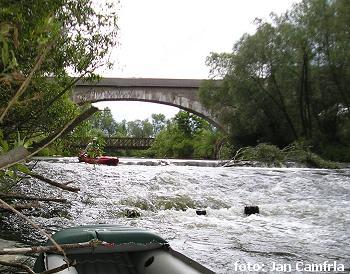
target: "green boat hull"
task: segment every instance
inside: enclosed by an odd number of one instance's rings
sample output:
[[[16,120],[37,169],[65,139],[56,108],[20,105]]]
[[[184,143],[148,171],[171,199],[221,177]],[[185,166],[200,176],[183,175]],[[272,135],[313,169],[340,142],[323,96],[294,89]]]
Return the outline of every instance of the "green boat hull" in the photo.
[[[186,274],[215,273],[210,270],[180,253],[173,250],[167,242],[159,236],[146,230],[114,225],[95,225],[93,226],[83,226],[70,228],[60,231],[53,235],[54,240],[60,244],[71,244],[84,243],[94,241],[98,241],[104,243],[100,246],[68,249],[66,251],[67,256],[70,261],[76,261],[75,266],[57,273],[62,274],[110,274],[114,273],[129,274]],[[61,254],[53,253],[40,254],[35,263],[34,272],[41,272],[61,265],[65,263],[64,258]],[[46,245],[52,245],[49,241]]]

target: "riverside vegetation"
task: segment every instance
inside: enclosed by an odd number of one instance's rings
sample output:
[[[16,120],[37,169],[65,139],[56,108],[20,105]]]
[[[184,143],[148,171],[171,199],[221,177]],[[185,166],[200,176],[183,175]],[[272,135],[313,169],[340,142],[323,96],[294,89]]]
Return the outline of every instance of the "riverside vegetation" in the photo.
[[[350,26],[350,2],[346,0],[305,0],[293,6],[291,10],[280,16],[272,13],[270,22],[256,19],[257,30],[253,35],[245,34],[233,47],[233,51],[229,53],[212,53],[207,60],[213,79],[223,79],[219,87],[209,80],[202,88],[200,95],[202,102],[230,128],[230,142],[236,146],[255,146],[261,143],[268,143],[283,148],[295,142],[305,144],[312,151],[327,159],[338,161],[350,161],[350,40],[349,32]]]

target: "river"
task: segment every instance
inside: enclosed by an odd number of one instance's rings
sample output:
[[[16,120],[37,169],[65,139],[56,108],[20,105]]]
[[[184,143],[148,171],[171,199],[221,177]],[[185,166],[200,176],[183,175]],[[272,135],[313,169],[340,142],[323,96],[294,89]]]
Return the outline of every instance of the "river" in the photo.
[[[173,248],[201,263],[218,273],[232,273],[237,264],[262,264],[271,266],[272,262],[283,264],[336,262],[344,265],[345,269],[350,269],[350,169],[332,170],[293,168],[206,167],[196,166],[184,166],[185,162],[169,163],[143,160],[131,162],[123,159],[118,167],[96,166],[78,162],[71,157],[57,161],[39,161],[35,167],[36,171],[60,182],[72,181],[82,189],[78,194],[70,193],[49,187],[38,181],[23,181],[22,190],[37,195],[62,197],[71,200],[70,205],[58,205],[53,203],[40,210],[33,210],[33,220],[48,231],[53,232],[68,226],[99,223],[106,224],[119,224],[149,229],[163,236]],[[7,218],[2,226],[2,235],[12,232],[17,238],[21,235],[20,241],[27,243],[36,243],[42,239],[35,231],[16,217]],[[257,205],[260,209],[260,214],[247,216],[243,215],[244,205]],[[135,209],[142,214],[137,218],[127,218],[124,213],[126,209]],[[202,216],[196,215],[196,208],[206,209],[208,215]]]

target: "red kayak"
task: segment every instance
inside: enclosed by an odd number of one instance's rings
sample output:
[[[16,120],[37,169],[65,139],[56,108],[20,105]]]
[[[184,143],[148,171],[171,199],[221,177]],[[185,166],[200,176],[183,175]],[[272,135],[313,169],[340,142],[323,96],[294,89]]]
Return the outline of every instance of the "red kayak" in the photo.
[[[120,160],[116,157],[104,156],[97,157],[95,158],[89,157],[84,154],[80,154],[78,158],[79,160],[79,162],[85,162],[91,164],[100,164],[114,166],[118,165],[119,161]]]

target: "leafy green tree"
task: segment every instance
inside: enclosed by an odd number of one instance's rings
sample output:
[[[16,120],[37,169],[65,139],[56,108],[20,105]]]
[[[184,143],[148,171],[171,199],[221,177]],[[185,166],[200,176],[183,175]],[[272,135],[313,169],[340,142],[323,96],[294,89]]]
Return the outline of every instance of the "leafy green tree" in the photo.
[[[200,96],[202,103],[213,111],[223,123],[229,125],[232,142],[239,145],[255,145],[262,142],[275,144],[281,147],[299,139],[307,140],[318,150],[326,144],[339,143],[346,145],[343,127],[350,118],[349,104],[350,56],[348,49],[350,42],[350,37],[344,34],[350,26],[350,2],[345,0],[303,0],[301,3],[294,5],[293,9],[281,16],[273,15],[270,22],[256,20],[257,28],[256,33],[252,35],[245,34],[234,46],[232,53],[213,53],[206,59],[213,77],[222,79],[221,87],[208,81],[201,89]]]
[[[122,122],[118,123],[117,121],[116,130],[116,135],[114,136],[119,137],[126,137],[127,135],[127,123],[125,119],[123,119]]]
[[[180,111],[175,115],[174,120],[175,123],[179,130],[188,136],[192,136],[198,132],[199,130],[209,126],[208,122],[193,114],[185,111]]]
[[[152,118],[153,134],[156,135],[162,130],[166,127],[167,123],[167,120],[164,114],[158,113],[160,114],[152,114],[151,116]]]
[[[0,167],[8,166],[29,155],[35,153],[62,134],[73,128],[73,122],[78,113],[86,109],[79,110],[69,99],[69,92],[79,78],[86,77],[92,80],[96,78],[94,70],[104,64],[109,65],[108,58],[108,52],[110,48],[116,45],[117,25],[117,18],[113,3],[106,2],[98,7],[92,0],[26,0],[10,1],[0,0],[0,49],[1,54],[0,65],[0,119],[3,141],[12,145],[18,134],[34,145],[30,152],[23,147],[12,151],[13,146],[8,147],[8,153],[12,152],[12,160]],[[70,78],[73,73],[77,78]]]
[[[153,127],[151,123],[150,123],[148,119],[144,119],[146,120],[139,120],[131,121],[127,122],[127,130],[128,136],[138,138],[148,138],[152,136],[153,134]]]
[[[117,123],[114,119],[112,115],[111,110],[108,108],[103,109],[105,110],[96,113],[89,119],[92,124],[93,128],[101,130],[101,131],[106,137],[110,137],[116,134],[118,124]]]
[[[218,139],[218,134],[206,121],[188,112],[180,111],[167,125],[156,137],[154,144],[150,150],[154,155],[158,157],[181,158],[215,158],[215,145]]]

